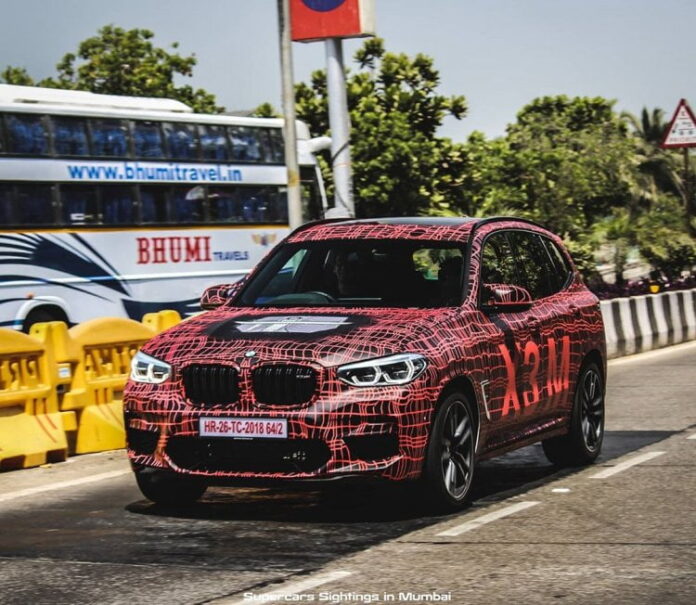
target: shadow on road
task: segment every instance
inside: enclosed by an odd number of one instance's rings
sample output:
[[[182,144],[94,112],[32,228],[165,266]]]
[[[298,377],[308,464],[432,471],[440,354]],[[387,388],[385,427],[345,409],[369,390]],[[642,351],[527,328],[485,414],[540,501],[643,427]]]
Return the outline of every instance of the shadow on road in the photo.
[[[328,490],[304,488],[210,488],[202,500],[193,506],[178,508],[158,506],[144,499],[126,506],[129,512],[145,515],[179,518],[237,521],[271,521],[306,524],[343,523],[347,524],[374,523],[395,523],[398,527],[397,534],[440,521],[442,516],[432,516],[419,500],[418,491],[422,487],[384,484],[354,485],[347,486],[334,485]],[[472,501],[480,503],[501,500],[563,477],[570,476],[583,469],[558,469],[549,463],[543,453],[541,445],[537,444],[479,464],[472,493]],[[615,431],[606,433],[602,454],[596,464],[601,464],[666,438],[674,433],[667,431]]]

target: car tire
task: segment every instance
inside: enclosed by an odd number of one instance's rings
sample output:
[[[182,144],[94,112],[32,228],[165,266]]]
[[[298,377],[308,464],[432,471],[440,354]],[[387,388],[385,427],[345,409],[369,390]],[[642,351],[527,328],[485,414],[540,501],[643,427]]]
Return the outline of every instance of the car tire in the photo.
[[[188,505],[196,501],[203,495],[207,488],[204,483],[187,477],[181,477],[169,472],[153,471],[146,470],[135,473],[136,481],[141,492],[148,499],[158,504],[169,505]]]
[[[476,427],[471,403],[463,393],[453,392],[446,397],[436,412],[432,427],[427,452],[423,478],[426,489],[425,495],[426,503],[430,507],[443,512],[459,509],[466,505],[469,492],[474,478]]]
[[[604,399],[605,395],[602,374],[597,364],[592,361],[583,365],[578,376],[571,415],[569,432],[565,435],[542,441],[543,450],[549,461],[558,466],[580,466],[593,463],[601,451],[604,433]]]

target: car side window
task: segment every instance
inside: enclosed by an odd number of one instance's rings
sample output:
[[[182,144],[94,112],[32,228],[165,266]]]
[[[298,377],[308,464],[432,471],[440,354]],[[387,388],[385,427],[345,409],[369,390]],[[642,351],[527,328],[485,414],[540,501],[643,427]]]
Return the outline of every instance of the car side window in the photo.
[[[547,238],[542,237],[542,241],[547,249],[553,265],[557,286],[556,290],[559,291],[564,288],[571,274],[571,268],[566,257],[555,243]]]
[[[482,284],[500,284],[521,285],[516,269],[514,256],[511,250],[510,244],[507,238],[507,232],[502,231],[491,234],[485,241],[481,255],[481,263],[480,280]]]
[[[534,300],[549,296],[558,290],[554,268],[540,236],[531,232],[523,231],[509,231],[513,253],[518,262],[523,286],[529,291]]]

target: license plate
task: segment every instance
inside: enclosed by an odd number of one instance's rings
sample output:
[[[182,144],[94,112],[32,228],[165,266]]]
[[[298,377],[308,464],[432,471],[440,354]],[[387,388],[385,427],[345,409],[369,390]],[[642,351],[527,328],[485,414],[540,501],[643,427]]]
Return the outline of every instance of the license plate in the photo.
[[[224,418],[216,417],[200,417],[199,422],[199,434],[203,437],[261,438],[287,438],[287,419],[241,418],[228,417]]]

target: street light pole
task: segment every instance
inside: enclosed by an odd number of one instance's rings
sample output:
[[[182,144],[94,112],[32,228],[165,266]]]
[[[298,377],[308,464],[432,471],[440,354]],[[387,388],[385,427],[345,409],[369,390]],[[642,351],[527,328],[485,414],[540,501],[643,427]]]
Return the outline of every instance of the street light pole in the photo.
[[[331,154],[335,191],[335,206],[329,214],[333,217],[355,217],[355,212],[352,189],[352,174],[351,157],[349,144],[350,132],[350,119],[348,111],[345,75],[342,50],[342,40],[338,38],[328,38],[325,42],[326,46],[327,68],[327,83],[329,118],[329,124],[331,132]]]
[[[285,159],[287,170],[287,190],[289,227],[294,230],[301,225],[303,221],[298,157],[297,157],[296,115],[295,109],[294,86],[289,13],[289,0],[278,0],[278,14],[281,68],[282,80],[282,96],[285,131]]]

